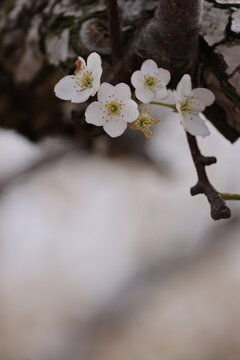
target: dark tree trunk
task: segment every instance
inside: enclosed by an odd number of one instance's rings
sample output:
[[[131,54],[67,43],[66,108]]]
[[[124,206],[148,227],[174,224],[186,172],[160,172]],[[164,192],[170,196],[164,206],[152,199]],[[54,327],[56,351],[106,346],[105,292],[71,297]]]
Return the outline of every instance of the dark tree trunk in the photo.
[[[200,27],[200,20],[202,8],[202,0],[159,0],[158,8],[157,8],[154,19],[148,24],[142,33],[143,47],[144,50],[147,55],[157,60],[161,66],[170,70],[172,74],[173,84],[176,84],[184,73],[189,73],[192,77],[195,73],[198,57],[199,44],[198,43]]]

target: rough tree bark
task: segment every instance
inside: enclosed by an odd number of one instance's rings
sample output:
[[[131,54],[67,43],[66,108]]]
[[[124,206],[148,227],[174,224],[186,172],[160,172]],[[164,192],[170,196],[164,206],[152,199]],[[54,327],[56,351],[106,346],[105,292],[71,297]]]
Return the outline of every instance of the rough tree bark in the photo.
[[[149,56],[155,59],[161,66],[170,70],[172,74],[172,81],[173,85],[177,84],[184,73],[188,73],[193,77],[196,69],[196,65],[198,60],[198,54],[199,50],[198,45],[198,41],[200,26],[200,16],[202,9],[203,0],[159,0],[158,7],[153,18],[142,31],[142,43],[140,46],[143,50],[145,57]]]
[[[201,52],[201,62],[202,66],[199,70],[199,75],[201,82],[213,91],[216,96],[216,101],[215,105],[207,110],[206,115],[210,117],[215,126],[232,142],[238,138],[240,131],[240,37],[240,4],[239,0],[218,0],[216,1],[205,1],[201,30],[202,35],[200,40]]]

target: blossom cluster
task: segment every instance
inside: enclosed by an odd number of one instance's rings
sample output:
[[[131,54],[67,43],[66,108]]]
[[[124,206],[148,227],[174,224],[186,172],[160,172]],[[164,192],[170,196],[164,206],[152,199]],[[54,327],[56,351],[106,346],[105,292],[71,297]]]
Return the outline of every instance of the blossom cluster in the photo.
[[[167,87],[171,76],[168,70],[162,68],[158,68],[157,63],[150,59],[143,62],[140,70],[134,72],[131,77],[131,83],[135,90],[135,96],[132,97],[131,89],[126,83],[120,83],[114,86],[106,82],[101,83],[102,67],[101,57],[95,51],[88,56],[87,63],[82,57],[78,57],[76,64],[76,69],[74,75],[69,75],[62,78],[56,85],[54,90],[57,97],[63,100],[68,100],[74,103],[81,103],[85,102],[92,96],[97,95],[97,100],[90,103],[86,109],[85,116],[87,123],[98,126],[102,126],[106,133],[112,137],[121,136],[131,122],[130,128],[141,130],[148,139],[151,134],[150,127],[159,122],[159,119],[155,119],[150,115],[151,111],[151,104],[156,104],[162,106],[166,106],[176,113],[185,130],[194,135],[206,136],[210,133],[205,123],[205,117],[202,112],[215,101],[215,96],[210,90],[203,88],[192,89],[191,77],[187,74],[183,76],[174,92],[175,103],[171,104],[162,102],[168,98],[169,94]],[[139,108],[139,104],[148,104],[149,108],[141,112]],[[161,110],[159,110],[159,117],[161,117]]]

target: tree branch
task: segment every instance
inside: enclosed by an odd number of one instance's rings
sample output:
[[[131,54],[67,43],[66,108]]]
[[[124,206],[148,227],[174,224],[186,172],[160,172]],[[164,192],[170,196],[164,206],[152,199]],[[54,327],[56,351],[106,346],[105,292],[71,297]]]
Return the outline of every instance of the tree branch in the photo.
[[[192,157],[197,173],[198,177],[198,181],[196,185],[191,188],[191,195],[194,196],[198,194],[205,194],[209,202],[211,209],[211,215],[214,220],[217,220],[231,217],[231,211],[226,205],[225,201],[223,199],[214,187],[213,187],[208,178],[205,167],[212,164],[216,163],[217,159],[214,157],[206,157],[202,155],[200,151],[195,137],[188,133],[187,132],[187,137]]]
[[[121,39],[121,32],[120,25],[119,12],[117,0],[107,0],[108,6],[108,14],[109,28],[111,45],[112,53],[112,61],[113,65],[117,63],[122,59],[123,55]]]
[[[203,0],[159,0],[157,9],[153,18],[143,29],[141,33],[141,42],[139,46],[143,57],[153,58],[162,67],[170,70],[172,77],[172,86],[176,85],[185,72],[193,76],[195,72],[198,59],[199,45],[199,34],[202,4]]]

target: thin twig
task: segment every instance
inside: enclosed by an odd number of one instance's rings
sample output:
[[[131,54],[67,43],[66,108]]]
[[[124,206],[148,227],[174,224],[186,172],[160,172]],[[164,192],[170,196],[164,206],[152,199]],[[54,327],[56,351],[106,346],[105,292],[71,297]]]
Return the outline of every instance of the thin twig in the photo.
[[[220,193],[221,197],[225,200],[240,200],[240,194],[232,193]]]
[[[114,66],[117,63],[122,59],[123,55],[121,37],[120,21],[119,14],[118,4],[117,0],[107,0],[108,6],[109,29],[110,35],[112,54],[112,62]]]
[[[231,217],[231,210],[227,207],[225,202],[217,190],[213,187],[208,178],[205,167],[206,166],[216,163],[217,159],[214,157],[206,157],[202,155],[200,151],[195,137],[188,133],[187,132],[187,137],[192,157],[197,173],[198,177],[198,181],[196,185],[191,188],[191,195],[205,194],[210,204],[211,208],[211,215],[214,220],[222,219]]]

